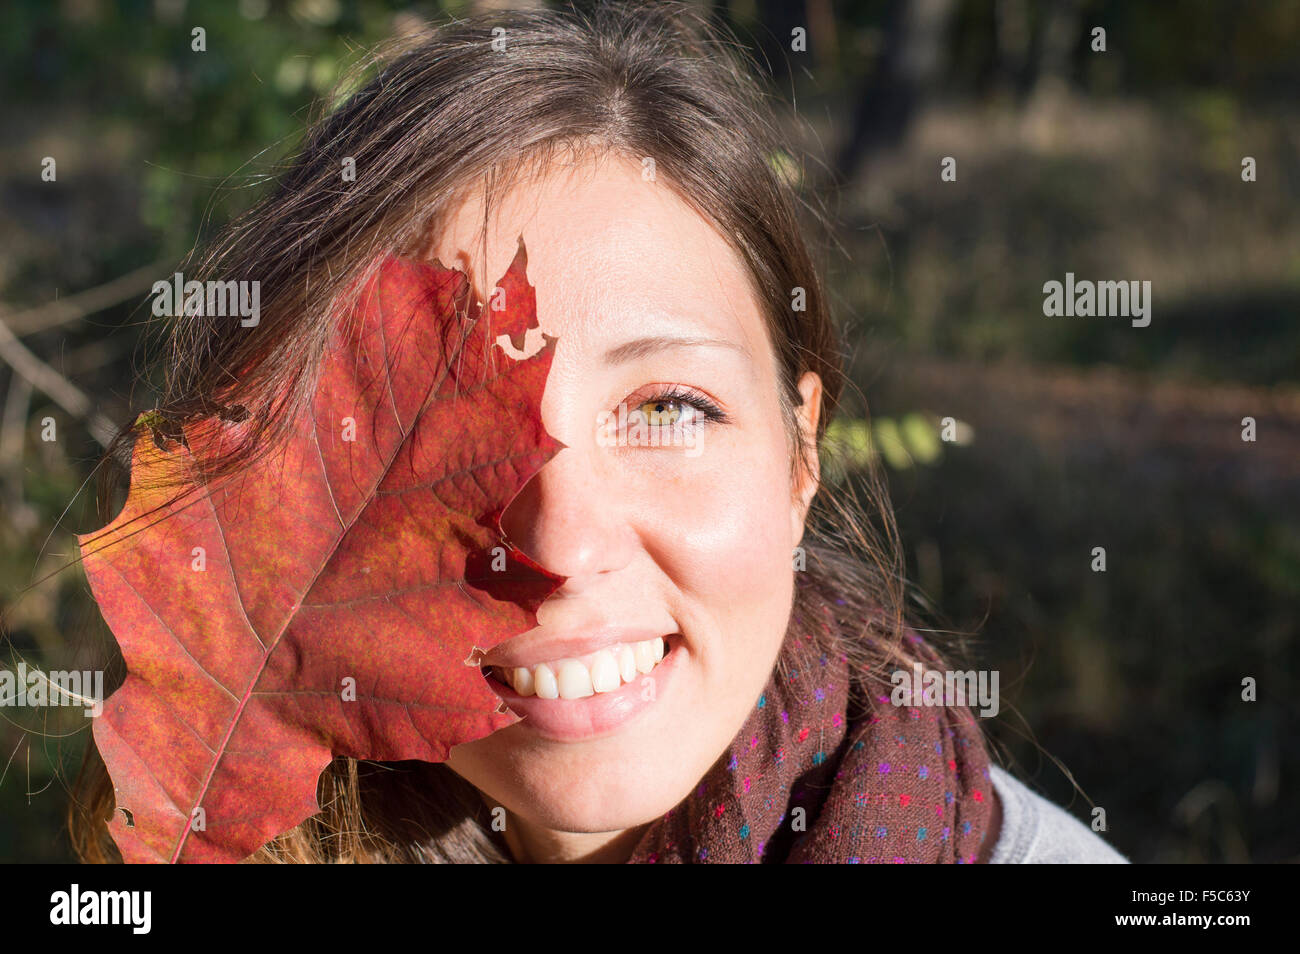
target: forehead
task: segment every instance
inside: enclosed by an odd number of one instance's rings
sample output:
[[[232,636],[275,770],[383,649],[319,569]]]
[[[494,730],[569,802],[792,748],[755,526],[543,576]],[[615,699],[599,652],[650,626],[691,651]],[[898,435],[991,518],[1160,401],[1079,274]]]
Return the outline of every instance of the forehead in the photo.
[[[707,336],[731,341],[753,358],[770,352],[762,315],[746,267],[714,227],[662,180],[646,180],[640,164],[624,156],[609,154],[594,160],[557,162],[497,196],[485,222],[481,189],[471,194],[449,211],[429,245],[429,254],[470,274],[481,297],[509,266],[521,234],[527,248],[529,281],[536,287],[539,323],[547,333],[563,337],[567,353],[602,351],[611,345],[649,335]]]

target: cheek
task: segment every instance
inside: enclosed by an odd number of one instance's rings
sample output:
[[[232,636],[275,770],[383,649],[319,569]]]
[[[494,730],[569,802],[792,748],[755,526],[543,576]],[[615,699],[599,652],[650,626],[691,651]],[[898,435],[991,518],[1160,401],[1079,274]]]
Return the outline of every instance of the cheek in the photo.
[[[656,565],[671,578],[674,589],[725,618],[748,615],[759,608],[768,613],[788,599],[786,584],[792,573],[791,488],[784,434],[778,430],[755,439],[754,434],[715,436],[696,460],[679,459],[670,473],[666,469],[653,484],[634,488],[639,498],[632,521],[642,528],[641,541]]]

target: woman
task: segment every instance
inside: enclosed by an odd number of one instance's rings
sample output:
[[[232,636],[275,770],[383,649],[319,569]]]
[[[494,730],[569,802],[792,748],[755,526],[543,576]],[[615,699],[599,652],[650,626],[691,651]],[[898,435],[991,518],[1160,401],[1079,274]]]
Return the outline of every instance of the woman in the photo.
[[[565,582],[537,611],[537,626],[475,660],[516,723],[453,749],[446,763],[373,764],[338,758],[322,780],[322,813],[267,844],[253,860],[936,862],[1118,859],[1094,835],[990,765],[978,724],[965,705],[892,705],[890,672],[944,668],[940,656],[903,625],[897,555],[819,481],[818,445],[841,387],[836,335],[796,214],[797,198],[768,162],[777,146],[753,79],[709,28],[685,11],[615,4],[591,14],[521,13],[457,22],[420,41],[317,128],[278,191],[215,246],[204,273],[262,282],[261,321],[252,332],[229,322],[178,322],[164,416],[193,421],[226,406],[263,407],[269,394],[306,398],[335,325],[333,304],[381,251],[458,266],[485,301],[524,239],[541,329],[558,340],[541,410],[546,430],[563,444],[500,518],[509,541]],[[112,788],[92,746],[71,817],[77,848],[88,861],[113,857],[103,820],[112,813]],[[269,415],[219,464],[232,472],[283,437]],[[602,427],[629,410],[684,441],[646,443]]]

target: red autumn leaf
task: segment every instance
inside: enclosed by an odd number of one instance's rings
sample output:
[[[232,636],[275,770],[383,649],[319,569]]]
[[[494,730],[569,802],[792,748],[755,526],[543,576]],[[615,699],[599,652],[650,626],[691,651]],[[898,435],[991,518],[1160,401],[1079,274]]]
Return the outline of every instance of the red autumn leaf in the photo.
[[[130,491],[124,510],[104,531],[79,537],[86,577],[127,662],[128,676],[94,724],[94,737],[113,781],[117,807],[110,830],[126,861],[238,861],[317,812],[317,778],[332,757],[442,762],[452,746],[482,737],[514,721],[467,657],[537,625],[535,611],[560,581],[503,541],[499,517],[530,477],[561,447],[541,426],[540,403],[553,354],[553,339],[531,358],[515,349],[537,343],[534,293],[526,278],[523,239],[489,309],[473,302],[463,273],[396,257],[387,259],[340,324],[311,404],[280,449],[237,474],[200,486],[189,476],[240,424],[185,428],[183,441],[157,443],[144,433],[135,441]],[[179,474],[192,481],[180,496],[164,483]]]

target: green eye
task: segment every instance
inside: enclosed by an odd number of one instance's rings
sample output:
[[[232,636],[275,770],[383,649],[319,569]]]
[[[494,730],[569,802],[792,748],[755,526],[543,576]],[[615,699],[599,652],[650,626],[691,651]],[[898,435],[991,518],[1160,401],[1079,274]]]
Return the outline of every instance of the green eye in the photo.
[[[643,427],[693,429],[709,425],[729,422],[730,418],[723,409],[705,394],[695,389],[680,385],[662,386],[641,400],[631,398],[637,403],[623,403],[615,414],[626,415],[620,418],[623,427],[629,422],[634,422]]]
[[[683,417],[688,406],[679,400],[660,400],[645,401],[635,409],[642,414],[647,424],[654,427],[672,426],[678,423]]]

